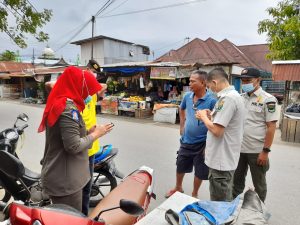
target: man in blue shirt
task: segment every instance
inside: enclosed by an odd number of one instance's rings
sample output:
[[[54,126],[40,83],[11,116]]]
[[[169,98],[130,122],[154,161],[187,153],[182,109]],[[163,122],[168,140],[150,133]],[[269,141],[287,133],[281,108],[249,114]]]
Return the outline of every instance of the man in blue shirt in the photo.
[[[183,192],[182,184],[185,173],[191,173],[194,165],[195,171],[194,182],[192,196],[197,198],[199,189],[203,180],[208,180],[208,168],[204,162],[204,153],[206,142],[207,129],[204,124],[204,123],[196,119],[195,114],[197,110],[207,109],[212,110],[216,102],[216,100],[211,94],[206,92],[206,81],[207,72],[197,70],[192,72],[189,85],[191,92],[186,93],[181,103],[179,112],[180,118],[180,133],[181,137],[180,142],[180,149],[179,149],[176,163],[177,167],[176,176],[176,184],[175,188],[170,190],[164,197],[168,198],[177,191]]]

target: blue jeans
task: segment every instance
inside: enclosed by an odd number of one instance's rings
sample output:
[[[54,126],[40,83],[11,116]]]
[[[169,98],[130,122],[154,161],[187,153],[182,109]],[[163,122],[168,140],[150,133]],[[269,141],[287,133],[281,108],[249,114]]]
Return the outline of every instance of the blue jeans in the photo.
[[[87,183],[83,189],[82,196],[82,213],[86,215],[88,215],[89,207],[89,203],[91,190],[93,178],[94,162],[95,155],[93,155],[89,157],[89,166],[91,177],[91,178],[88,183]]]

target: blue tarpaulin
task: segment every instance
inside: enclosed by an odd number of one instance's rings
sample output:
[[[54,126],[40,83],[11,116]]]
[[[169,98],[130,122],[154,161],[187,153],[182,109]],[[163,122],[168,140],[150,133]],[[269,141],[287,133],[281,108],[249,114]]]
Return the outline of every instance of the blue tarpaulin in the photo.
[[[120,72],[126,74],[128,74],[140,72],[144,72],[146,71],[146,67],[118,67],[110,68],[106,67],[108,68],[103,68],[103,71],[106,72]]]

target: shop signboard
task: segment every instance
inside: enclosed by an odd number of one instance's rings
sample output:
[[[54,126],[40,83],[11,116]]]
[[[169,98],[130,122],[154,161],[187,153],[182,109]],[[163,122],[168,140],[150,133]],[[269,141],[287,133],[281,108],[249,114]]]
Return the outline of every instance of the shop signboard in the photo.
[[[190,68],[179,68],[178,70],[177,77],[178,79],[183,78],[189,78],[191,73],[196,69],[194,68],[188,67]]]
[[[151,69],[150,78],[153,79],[158,79],[171,80],[175,80],[175,79],[177,76],[177,68],[175,67],[152,67]]]

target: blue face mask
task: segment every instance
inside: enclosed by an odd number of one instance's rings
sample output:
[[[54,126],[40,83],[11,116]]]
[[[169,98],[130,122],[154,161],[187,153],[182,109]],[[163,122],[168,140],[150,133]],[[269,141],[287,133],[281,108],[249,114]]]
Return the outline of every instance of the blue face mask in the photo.
[[[242,84],[242,90],[247,93],[254,91],[255,87],[254,88],[253,83],[248,83],[250,84]]]
[[[92,98],[92,96],[88,95],[86,99],[84,101],[85,105],[91,102]]]

